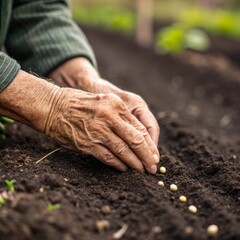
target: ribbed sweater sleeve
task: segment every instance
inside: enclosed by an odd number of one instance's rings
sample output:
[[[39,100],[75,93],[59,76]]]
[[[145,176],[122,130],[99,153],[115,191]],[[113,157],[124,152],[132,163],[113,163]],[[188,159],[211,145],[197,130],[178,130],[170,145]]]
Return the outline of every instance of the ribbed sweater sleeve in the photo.
[[[4,90],[12,81],[17,74],[20,69],[20,65],[13,59],[6,55],[5,53],[1,52],[0,53],[0,92]]]
[[[72,21],[70,11],[67,5],[67,1],[61,0],[15,0],[13,3],[12,16],[5,44],[5,47],[10,56],[17,60],[21,65],[24,70],[34,72],[39,75],[44,76],[60,64],[73,57],[82,56],[88,58],[95,67],[96,65],[96,61],[93,52],[84,35],[77,25]]]

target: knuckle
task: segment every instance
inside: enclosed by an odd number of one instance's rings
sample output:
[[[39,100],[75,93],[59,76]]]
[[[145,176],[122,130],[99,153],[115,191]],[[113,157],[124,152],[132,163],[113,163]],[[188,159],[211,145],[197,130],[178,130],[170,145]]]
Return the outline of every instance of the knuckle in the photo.
[[[135,148],[141,146],[143,145],[141,144],[143,144],[145,140],[142,134],[140,133],[137,134],[133,137],[131,142],[130,145],[131,147]]]
[[[112,164],[113,163],[115,158],[114,154],[111,153],[111,152],[107,152],[103,154],[103,161],[107,164]]]
[[[122,156],[123,155],[127,152],[129,151],[129,147],[125,144],[118,144],[116,148],[115,149],[117,150],[115,150],[117,154]]]

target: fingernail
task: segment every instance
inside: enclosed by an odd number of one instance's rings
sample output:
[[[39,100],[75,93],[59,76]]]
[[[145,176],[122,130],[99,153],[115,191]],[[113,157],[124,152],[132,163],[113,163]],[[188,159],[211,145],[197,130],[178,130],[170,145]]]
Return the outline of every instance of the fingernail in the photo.
[[[159,163],[159,158],[157,154],[154,154],[154,158],[156,163]]]
[[[149,169],[149,172],[153,174],[157,172],[157,166],[156,165],[152,165]]]

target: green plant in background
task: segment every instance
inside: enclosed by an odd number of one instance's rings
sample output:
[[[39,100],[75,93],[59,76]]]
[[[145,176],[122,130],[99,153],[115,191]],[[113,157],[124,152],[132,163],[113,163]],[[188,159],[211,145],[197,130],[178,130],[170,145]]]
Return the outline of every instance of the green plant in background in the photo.
[[[189,26],[185,24],[173,24],[172,26],[166,27],[157,32],[156,39],[156,45],[159,50],[165,53],[179,53],[186,49],[187,48],[199,51],[205,51],[209,48],[210,44],[210,42],[209,38],[205,32],[199,29],[192,28]]]
[[[5,180],[5,182],[7,186],[9,191],[11,192],[15,192],[14,185],[16,182],[16,180],[14,179],[10,180]]]
[[[8,118],[0,116],[0,142],[4,140],[5,140],[5,133],[4,135],[5,128],[4,124],[7,123],[5,124],[10,124],[14,123],[14,121]]]
[[[129,34],[133,32],[136,24],[136,14],[135,14],[131,11],[127,9],[115,8],[111,6],[107,5],[99,5],[80,7],[77,5],[72,8],[72,11],[73,17],[75,21],[80,23],[104,28],[105,29],[119,32],[127,34]]]
[[[228,37],[233,38],[239,38],[240,36],[240,14],[239,12],[235,12],[231,10],[212,10],[212,11],[199,8],[191,8],[182,12],[176,20],[181,23],[187,24],[190,27],[195,27],[200,28],[211,34],[211,35]]]
[[[54,211],[60,208],[60,204],[50,204],[47,206],[47,210],[50,211]]]

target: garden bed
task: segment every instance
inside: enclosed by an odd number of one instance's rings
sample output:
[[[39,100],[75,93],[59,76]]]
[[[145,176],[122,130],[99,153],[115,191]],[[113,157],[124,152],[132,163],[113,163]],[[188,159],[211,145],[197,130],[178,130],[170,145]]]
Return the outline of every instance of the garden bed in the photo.
[[[200,240],[209,239],[206,230],[209,225],[216,224],[219,228],[219,233],[215,239],[228,240],[240,239],[240,124],[240,93],[240,76],[223,74],[211,68],[192,65],[183,60],[170,57],[156,55],[153,51],[137,47],[130,39],[93,29],[87,27],[85,31],[95,51],[102,76],[123,88],[138,93],[146,100],[158,119],[161,129],[159,147],[162,157],[159,166],[164,165],[167,170],[166,174],[143,174],[130,170],[125,173],[120,173],[101,164],[97,160],[64,150],[58,152],[36,165],[36,161],[58,146],[45,136],[19,124],[9,127],[7,140],[0,150],[0,191],[6,190],[4,179],[16,179],[14,199],[0,208],[0,239],[28,239],[51,240],[60,239],[103,240],[112,239],[113,233],[127,223],[128,228],[122,239],[130,240],[173,239],[183,239]],[[96,221],[104,219],[110,221],[110,227],[100,233],[96,227]],[[60,204],[60,208],[51,212],[47,209],[48,204]],[[199,208],[197,213],[193,214],[188,211],[189,203]],[[173,193],[168,189],[171,183],[178,185],[178,191]],[[182,194],[188,198],[188,203],[179,203],[178,198]],[[158,186],[158,180],[164,181],[165,187]]]

